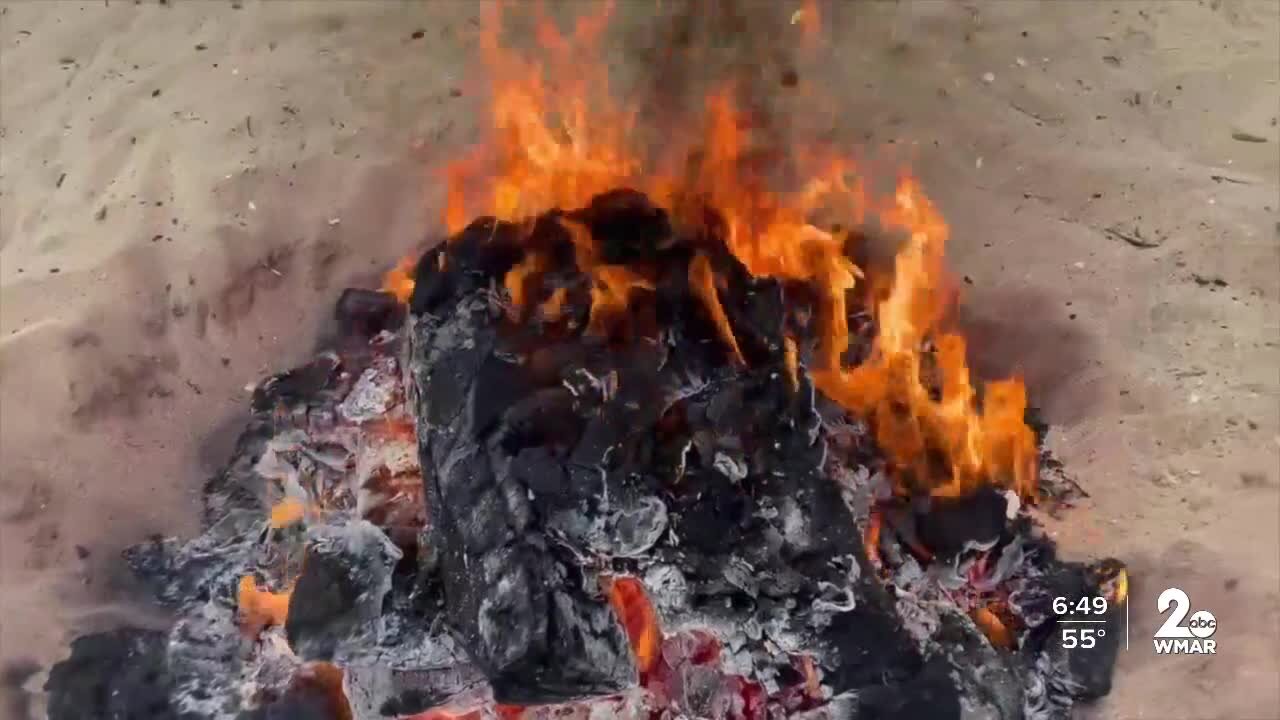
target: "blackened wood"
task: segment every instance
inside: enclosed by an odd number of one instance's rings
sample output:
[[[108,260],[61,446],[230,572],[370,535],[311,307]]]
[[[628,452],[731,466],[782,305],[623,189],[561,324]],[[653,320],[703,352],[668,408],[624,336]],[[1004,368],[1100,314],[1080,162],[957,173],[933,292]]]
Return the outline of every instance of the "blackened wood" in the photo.
[[[1007,523],[1006,515],[1008,500],[1002,491],[992,486],[984,485],[968,495],[953,498],[947,497],[931,498],[926,511],[917,516],[916,523],[920,539],[939,558],[952,558],[970,545],[989,546],[997,542],[1004,534]]]
[[[444,271],[419,274],[411,330],[411,383],[416,405],[420,454],[428,509],[428,539],[444,591],[447,617],[460,643],[489,678],[497,701],[516,704],[546,703],[615,692],[636,683],[637,676],[626,637],[604,598],[583,573],[556,550],[545,518],[533,512],[530,486],[513,462],[519,447],[503,443],[507,426],[520,427],[528,410],[520,404],[538,389],[499,338],[500,316],[487,297],[485,274],[510,259],[486,257],[481,247],[450,254]]]
[[[510,322],[500,297],[489,290],[512,264],[513,228],[482,220],[420,263],[409,326],[409,374],[428,509],[427,544],[456,637],[489,678],[499,702],[530,704],[616,691],[637,679],[625,638],[583,564],[582,556],[625,557],[654,542],[669,521],[673,531],[651,552],[679,566],[700,600],[686,612],[710,613],[731,625],[781,623],[828,661],[827,680],[838,692],[911,683],[922,667],[921,659],[895,614],[891,597],[875,580],[838,485],[822,468],[826,455],[811,382],[803,375],[796,389],[785,377],[780,286],[736,275],[732,316],[759,365],[744,369],[730,364],[717,335],[686,288],[688,250],[676,248],[656,261],[677,264],[654,295],[668,324],[657,338],[608,343],[582,335],[557,342]],[[659,439],[670,446],[690,447],[690,468],[674,488]],[[677,405],[687,417],[678,438],[658,431],[660,421]],[[619,195],[592,207],[635,209],[631,197]],[[648,513],[659,495],[667,506]]]

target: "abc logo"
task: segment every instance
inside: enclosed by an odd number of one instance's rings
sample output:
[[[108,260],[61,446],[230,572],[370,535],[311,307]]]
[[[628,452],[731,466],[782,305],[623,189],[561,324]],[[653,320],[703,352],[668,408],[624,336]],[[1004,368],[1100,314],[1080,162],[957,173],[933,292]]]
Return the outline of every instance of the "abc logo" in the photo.
[[[1216,631],[1217,625],[1215,616],[1210,612],[1206,610],[1199,610],[1192,614],[1186,625],[1194,636],[1200,638],[1210,638]]]

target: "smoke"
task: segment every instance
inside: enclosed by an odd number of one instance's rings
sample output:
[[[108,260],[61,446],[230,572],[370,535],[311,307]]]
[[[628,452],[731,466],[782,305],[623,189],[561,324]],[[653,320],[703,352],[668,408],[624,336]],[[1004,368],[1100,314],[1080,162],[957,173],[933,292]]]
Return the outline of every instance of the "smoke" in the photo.
[[[801,7],[814,3],[726,1],[713,3],[686,2],[624,3],[619,6],[614,26],[622,54],[616,66],[624,99],[636,104],[639,122],[648,142],[659,149],[669,138],[696,136],[704,122],[706,99],[715,92],[729,89],[748,129],[753,172],[776,171],[788,144],[794,144],[803,113],[794,112],[794,102],[810,100],[814,94],[804,80],[817,51],[815,36],[816,9]]]

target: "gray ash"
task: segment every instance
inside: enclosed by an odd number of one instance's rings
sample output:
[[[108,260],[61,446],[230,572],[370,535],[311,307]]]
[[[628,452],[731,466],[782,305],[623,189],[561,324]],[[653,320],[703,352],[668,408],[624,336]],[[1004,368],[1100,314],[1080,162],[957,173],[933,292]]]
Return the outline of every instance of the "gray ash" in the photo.
[[[953,499],[903,494],[866,426],[817,393],[808,373],[815,299],[801,287],[750,275],[709,231],[681,237],[662,210],[637,193],[616,190],[575,213],[554,212],[520,225],[483,218],[421,257],[408,311],[389,295],[349,289],[338,302],[338,335],[311,364],[267,379],[254,391],[252,417],[226,469],[205,485],[205,533],[190,541],[156,538],[128,551],[128,561],[177,619],[167,634],[126,629],[79,639],[49,678],[50,718],[405,718],[434,710],[470,718],[498,718],[520,705],[526,718],[995,718],[1066,719],[1074,704],[1108,692],[1119,633],[1089,651],[1064,648],[1053,598],[1111,597],[1111,613],[1123,613],[1124,571],[1114,560],[1088,566],[1062,562],[1016,496],[989,486]],[[602,262],[624,264],[642,276],[624,307],[609,315],[591,310],[592,278],[578,270],[566,219],[594,232]],[[729,346],[690,278],[695,257],[709,260],[737,350]],[[874,329],[866,307],[850,307],[851,358],[865,357]],[[514,303],[503,279],[536,251],[539,269]],[[287,615],[257,596],[254,587],[288,592]]]

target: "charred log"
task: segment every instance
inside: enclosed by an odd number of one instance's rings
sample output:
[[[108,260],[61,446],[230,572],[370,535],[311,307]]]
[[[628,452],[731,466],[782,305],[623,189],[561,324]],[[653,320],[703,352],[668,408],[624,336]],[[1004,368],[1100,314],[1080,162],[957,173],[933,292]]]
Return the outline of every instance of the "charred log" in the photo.
[[[637,678],[625,637],[601,592],[591,592],[592,579],[556,543],[530,497],[537,497],[519,475],[534,460],[502,446],[505,437],[519,429],[503,422],[509,411],[518,426],[521,404],[536,387],[501,347],[495,310],[481,297],[487,290],[473,290],[446,307],[449,316],[426,315],[415,319],[411,371],[418,401],[418,435],[430,517],[428,541],[435,552],[446,599],[446,615],[474,661],[484,669],[499,701],[528,704],[559,701],[615,692],[634,684]],[[549,496],[557,503],[570,504],[573,489],[564,484]]]
[[[647,259],[677,263],[680,270],[656,295],[670,326],[658,337],[602,347],[581,336],[573,346],[546,349],[565,357],[558,372],[544,373],[525,360],[537,339],[512,327],[485,283],[438,276],[457,268],[506,266],[507,240],[499,240],[488,259],[471,228],[445,247],[444,261],[420,265],[410,334],[410,370],[417,406],[420,452],[430,512],[429,541],[438,555],[448,616],[464,647],[485,671],[499,702],[548,702],[618,690],[635,681],[628,649],[603,597],[587,589],[597,582],[584,557],[617,562],[644,554],[669,563],[687,582],[691,608],[727,625],[747,623],[746,643],[768,626],[796,647],[826,648],[828,680],[837,692],[912,681],[922,661],[894,616],[892,600],[875,581],[836,482],[821,471],[826,452],[808,378],[793,389],[783,365],[781,287],[738,274],[743,291],[734,312],[752,339],[753,369],[731,368],[700,310],[670,306],[693,303],[683,283],[687,253]],[[588,209],[596,225],[624,224],[601,217],[608,208],[653,223],[650,207],[627,195],[600,199]],[[788,660],[747,654],[743,661],[772,678]],[[681,477],[671,477],[659,460],[679,449],[688,458]],[[678,432],[660,431],[659,425],[674,412],[684,418]],[[489,237],[507,238],[516,228],[485,225]],[[466,288],[445,303],[440,287]],[[465,260],[453,261],[455,244]]]

